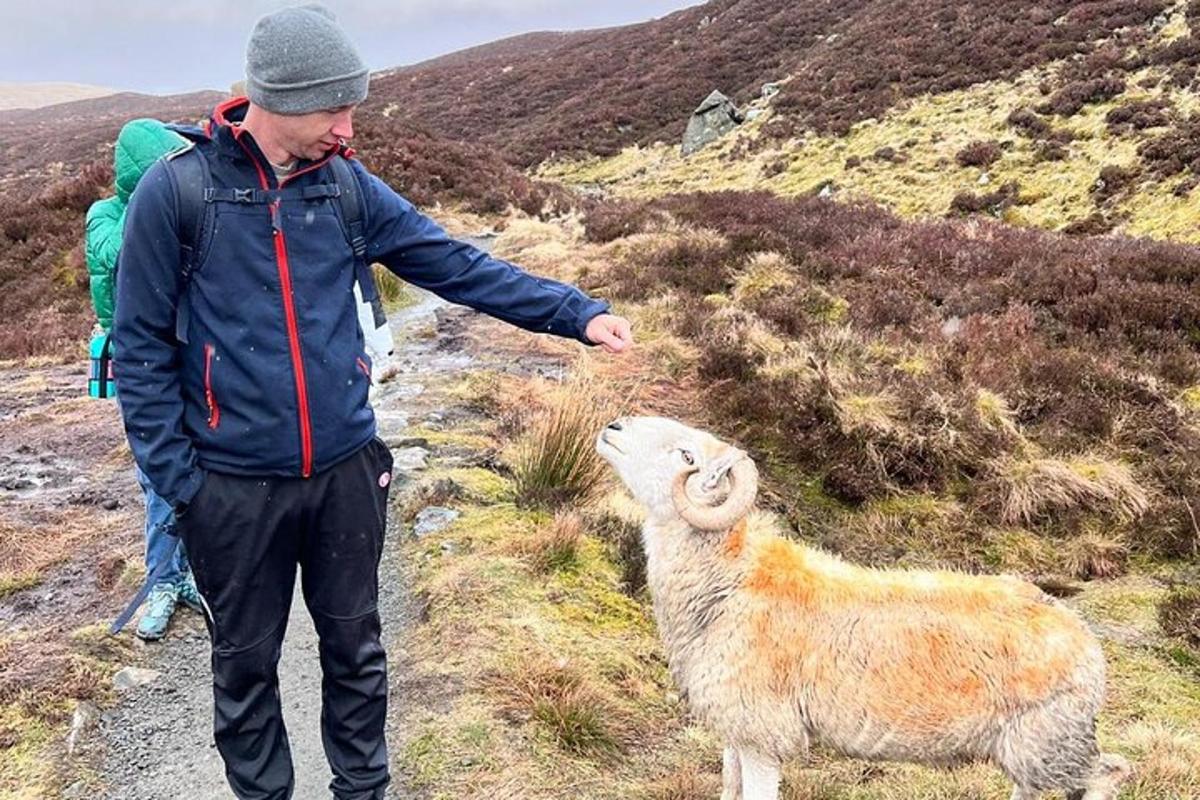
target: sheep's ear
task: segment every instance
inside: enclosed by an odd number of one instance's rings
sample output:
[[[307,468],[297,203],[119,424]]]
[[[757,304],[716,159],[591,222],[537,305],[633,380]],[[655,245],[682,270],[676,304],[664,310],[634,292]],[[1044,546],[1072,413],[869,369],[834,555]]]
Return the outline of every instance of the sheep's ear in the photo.
[[[743,451],[731,446],[729,447],[710,464],[701,485],[704,491],[711,491],[715,489],[733,466],[733,465],[747,456]]]

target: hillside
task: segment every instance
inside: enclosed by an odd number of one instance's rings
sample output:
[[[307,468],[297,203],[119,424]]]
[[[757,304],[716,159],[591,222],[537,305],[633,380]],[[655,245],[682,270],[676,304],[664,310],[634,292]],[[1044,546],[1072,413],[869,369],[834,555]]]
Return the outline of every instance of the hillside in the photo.
[[[544,177],[605,189],[621,196],[652,197],[680,191],[724,189],[765,189],[781,195],[815,194],[880,202],[907,217],[978,215],[1075,234],[1115,232],[1186,241],[1200,240],[1195,224],[1195,187],[1200,179],[1200,152],[1196,144],[1197,109],[1196,74],[1200,43],[1194,32],[1200,4],[1180,2],[1146,24],[1126,27],[1084,53],[1027,68],[1010,76],[904,100],[873,118],[834,129],[799,131],[786,91],[770,101],[755,103],[766,112],[734,134],[685,160],[675,143],[630,147],[614,157],[563,158],[542,167]]]
[[[1051,0],[1031,8],[1028,2],[989,0],[968,4],[939,0],[884,0],[880,2],[819,0],[799,6],[777,0],[715,0],[642,24],[572,35],[557,46],[525,53],[482,49],[473,56],[440,60],[397,71],[379,81],[369,102],[381,108],[394,103],[438,133],[497,146],[509,159],[526,166],[569,153],[611,155],[626,145],[678,141],[690,111],[715,87],[743,103],[757,96],[763,83],[790,78],[776,101],[778,113],[770,134],[782,138],[804,129],[843,132],[855,122],[877,116],[906,98],[958,89],[983,81],[1009,78],[1038,64],[1089,52],[1119,29],[1148,25],[1171,5],[1170,0]]]
[[[115,94],[114,89],[84,84],[44,82],[10,82],[0,81],[0,111],[12,109],[33,109],[61,103]]]
[[[219,92],[198,92],[180,95],[158,96],[133,93],[120,93],[34,109],[0,111],[0,187],[20,178],[36,174],[71,174],[93,159],[107,154],[107,148],[126,121],[139,117],[152,117],[172,121],[193,121],[202,118],[214,104],[225,97]]]

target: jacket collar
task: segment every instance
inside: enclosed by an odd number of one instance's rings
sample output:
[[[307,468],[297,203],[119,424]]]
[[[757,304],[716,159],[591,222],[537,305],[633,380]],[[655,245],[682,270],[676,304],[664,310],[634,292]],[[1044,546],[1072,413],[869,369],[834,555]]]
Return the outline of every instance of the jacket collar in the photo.
[[[259,147],[252,134],[241,126],[250,103],[248,97],[235,97],[221,103],[215,107],[206,128],[210,136],[221,148],[237,155],[249,157],[261,175],[270,176],[269,180],[274,181],[274,174],[269,161]],[[307,171],[314,164],[323,163],[338,152],[348,159],[354,155],[354,151],[343,142],[316,161],[303,160],[298,164],[297,173]]]

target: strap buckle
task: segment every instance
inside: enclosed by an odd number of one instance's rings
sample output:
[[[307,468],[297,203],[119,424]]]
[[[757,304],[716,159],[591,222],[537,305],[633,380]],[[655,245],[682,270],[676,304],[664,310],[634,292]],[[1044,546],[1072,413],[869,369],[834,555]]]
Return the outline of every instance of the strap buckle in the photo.
[[[249,188],[244,188],[240,189],[233,189],[233,201],[240,203],[252,203],[254,198],[254,190]]]

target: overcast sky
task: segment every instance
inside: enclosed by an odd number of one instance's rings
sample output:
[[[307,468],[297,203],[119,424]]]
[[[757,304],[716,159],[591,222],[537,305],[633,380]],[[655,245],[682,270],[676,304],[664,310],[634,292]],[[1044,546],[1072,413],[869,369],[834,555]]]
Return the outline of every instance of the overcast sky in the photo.
[[[0,0],[0,81],[49,81],[93,84],[115,89],[157,93],[172,93],[207,88],[223,90],[243,76],[245,44],[256,18],[277,8],[300,4],[293,0]],[[543,30],[574,30],[644,21],[697,3],[701,0],[361,0],[329,0],[325,4],[336,13],[372,70],[414,63],[441,54],[523,32]]]

